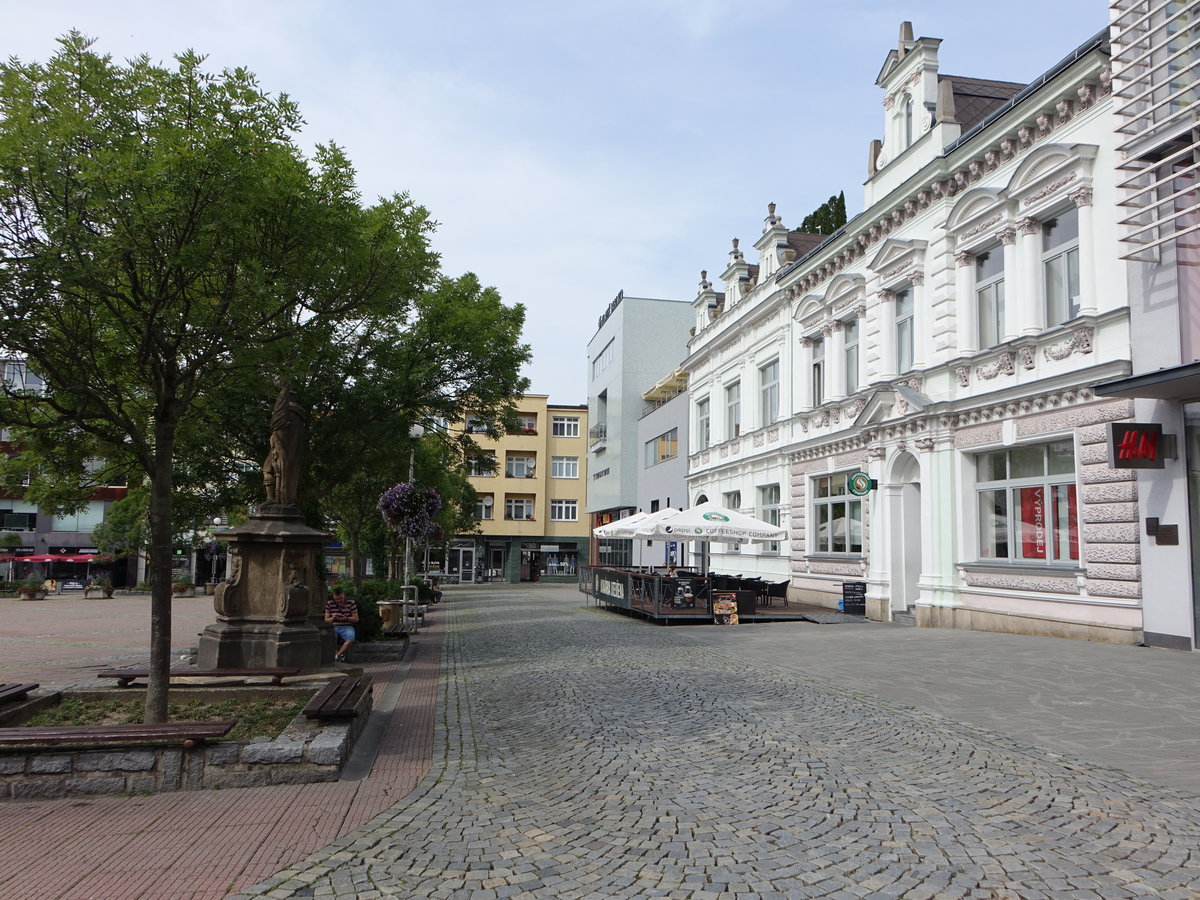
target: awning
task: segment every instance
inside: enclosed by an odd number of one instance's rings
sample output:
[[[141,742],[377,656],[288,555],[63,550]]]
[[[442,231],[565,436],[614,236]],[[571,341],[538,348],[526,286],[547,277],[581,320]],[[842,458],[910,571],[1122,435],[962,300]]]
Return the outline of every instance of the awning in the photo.
[[[1200,362],[1193,362],[1096,385],[1093,389],[1096,396],[1178,400],[1200,399]]]
[[[85,563],[94,561],[97,557],[97,554],[75,554],[71,555],[53,554],[35,554],[33,555],[9,557],[5,559],[13,559],[20,561],[35,563],[59,562],[76,563]]]

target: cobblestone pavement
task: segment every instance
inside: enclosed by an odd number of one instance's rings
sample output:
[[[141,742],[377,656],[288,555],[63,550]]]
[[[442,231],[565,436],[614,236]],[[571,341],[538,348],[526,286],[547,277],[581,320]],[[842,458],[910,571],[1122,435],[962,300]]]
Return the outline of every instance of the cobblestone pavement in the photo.
[[[450,609],[433,771],[403,803],[242,896],[280,897],[577,898],[624,897],[725,898],[1103,898],[1200,896],[1200,799],[891,701],[806,678],[676,636],[676,632],[583,606],[579,595],[528,592],[463,598]]]

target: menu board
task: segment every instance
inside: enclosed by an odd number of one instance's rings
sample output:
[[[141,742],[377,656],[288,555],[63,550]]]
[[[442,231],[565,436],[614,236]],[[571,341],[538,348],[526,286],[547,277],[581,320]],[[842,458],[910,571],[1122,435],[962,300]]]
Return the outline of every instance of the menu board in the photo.
[[[737,597],[736,592],[713,592],[713,606],[714,624],[725,625],[735,625],[739,623],[737,612]]]

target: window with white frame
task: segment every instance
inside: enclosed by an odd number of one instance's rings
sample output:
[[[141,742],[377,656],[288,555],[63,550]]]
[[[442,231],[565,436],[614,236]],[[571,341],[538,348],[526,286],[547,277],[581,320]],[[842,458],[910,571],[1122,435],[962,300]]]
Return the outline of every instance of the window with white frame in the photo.
[[[560,416],[552,416],[552,436],[559,437],[580,437],[580,421],[578,417]]]
[[[537,434],[537,419],[536,414],[530,413],[518,413],[517,417],[518,423],[518,433],[533,434]]]
[[[1079,275],[1079,240],[1078,209],[1073,206],[1056,217],[1042,221],[1042,253],[1047,325],[1052,326],[1068,321],[1078,315],[1080,304]]]
[[[777,527],[781,525],[781,489],[779,484],[758,486],[758,515],[761,520]],[[765,554],[778,553],[780,549],[780,542],[776,541],[761,542],[761,552]]]
[[[898,372],[903,373],[912,369],[914,360],[914,302],[912,289],[906,288],[895,292],[895,321],[896,355]]]
[[[575,499],[552,499],[550,503],[550,517],[551,521],[577,521],[578,517],[578,501]]]
[[[779,362],[777,358],[759,368],[760,400],[760,426],[772,425],[778,418],[779,410]]]
[[[480,417],[474,415],[470,415],[466,417],[465,428],[466,432],[472,434],[482,434],[487,432],[487,423]]]
[[[530,497],[519,497],[507,496],[505,500],[505,520],[532,520],[534,516],[534,499]]]
[[[530,478],[534,477],[536,457],[527,455],[509,454],[506,458],[505,476],[516,478]]]
[[[812,344],[811,388],[812,394],[812,405],[817,406],[823,403],[825,395],[824,386],[825,363],[824,354],[825,347],[823,338],[813,338]]]
[[[1080,560],[1074,444],[1071,438],[1042,444],[1028,445],[977,455],[976,479],[980,532],[979,561],[1003,560],[1033,564],[1073,564]]]
[[[696,421],[697,425],[696,446],[698,450],[706,449],[711,443],[710,399],[706,397],[696,401]]]
[[[678,456],[678,428],[674,428],[645,443],[645,466],[649,467]]]
[[[593,379],[606,370],[613,360],[615,355],[615,339],[608,342],[608,343],[593,361],[592,368]]]
[[[976,295],[979,347],[985,349],[1000,344],[1005,332],[1005,282],[1004,261],[1002,249],[997,247],[975,254],[976,278]]]
[[[845,373],[845,393],[851,394],[857,391],[859,383],[860,331],[858,318],[843,322]]]
[[[551,459],[551,478],[562,478],[577,479],[579,476],[579,461],[578,457],[570,456],[553,456]]]
[[[726,438],[731,439],[740,435],[741,426],[740,413],[740,381],[736,381],[725,387],[726,411]]]
[[[740,511],[741,501],[741,493],[740,490],[722,493],[722,504],[728,509],[736,511]],[[725,543],[725,552],[730,553],[740,553],[740,544],[733,542]]]
[[[816,553],[841,554],[861,554],[863,533],[862,500],[851,494],[848,488],[849,472],[815,477],[812,486],[812,513],[813,533],[810,537],[810,544]]]
[[[903,147],[906,148],[912,144],[913,138],[914,115],[913,100],[910,95],[906,95],[902,109],[903,141]]]
[[[493,515],[494,501],[493,495],[488,494],[478,496],[475,502],[475,514],[478,519],[483,520],[491,520]]]
[[[466,458],[467,474],[471,477],[494,477],[496,473],[496,463],[495,454],[491,452],[470,453]]]

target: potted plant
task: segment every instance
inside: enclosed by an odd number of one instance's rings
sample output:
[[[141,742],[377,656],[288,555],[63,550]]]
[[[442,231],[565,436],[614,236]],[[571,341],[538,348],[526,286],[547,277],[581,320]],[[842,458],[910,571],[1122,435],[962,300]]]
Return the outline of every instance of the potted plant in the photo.
[[[114,589],[111,581],[106,575],[100,574],[92,576],[88,589],[89,591],[94,590],[101,592],[105,598],[112,598]]]
[[[29,577],[19,582],[17,588],[19,597],[23,600],[32,600],[45,599],[47,592],[42,581],[34,577]]]
[[[194,585],[190,576],[186,575],[181,575],[174,579],[172,583],[172,593],[177,596],[181,596],[193,589]]]

